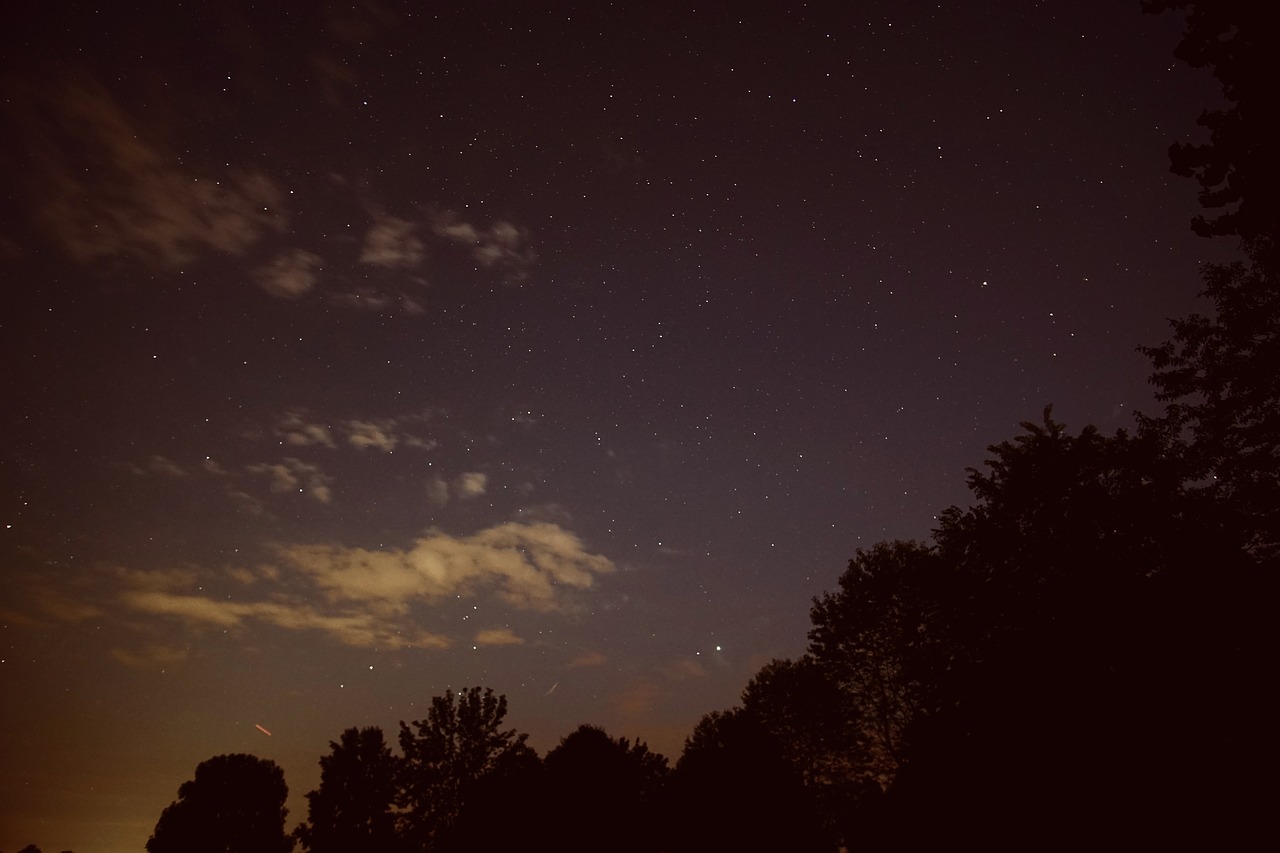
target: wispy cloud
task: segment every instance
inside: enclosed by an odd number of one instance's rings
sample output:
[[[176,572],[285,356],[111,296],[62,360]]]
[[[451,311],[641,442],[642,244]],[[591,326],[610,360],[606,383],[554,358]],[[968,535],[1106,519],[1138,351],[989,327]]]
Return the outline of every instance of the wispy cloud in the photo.
[[[270,295],[285,299],[298,299],[313,289],[316,282],[317,274],[324,264],[320,256],[305,250],[296,248],[281,252],[271,261],[255,268],[252,273],[253,280]]]
[[[501,272],[505,280],[511,283],[520,283],[527,279],[529,270],[537,258],[536,252],[528,245],[528,232],[510,221],[500,220],[484,229],[464,220],[455,212],[447,211],[436,216],[432,224],[433,233],[449,242],[468,247],[471,256],[481,267]]]
[[[450,644],[447,638],[417,628],[393,626],[369,612],[325,613],[304,602],[295,600],[241,602],[195,594],[182,594],[161,591],[131,590],[123,593],[120,600],[135,613],[172,618],[191,627],[241,628],[256,622],[291,630],[321,632],[346,645],[365,647],[400,648],[406,647],[445,648]]]
[[[425,314],[427,309],[420,299],[403,292],[395,290],[382,290],[371,286],[363,285],[346,292],[331,294],[330,299],[338,305],[368,312],[388,314],[399,312],[407,316],[419,316]]]
[[[454,489],[458,497],[463,500],[478,497],[486,493],[488,478],[484,473],[476,472],[467,472],[462,474],[455,480]]]
[[[428,502],[433,506],[438,507],[443,507],[448,504],[450,497],[450,491],[448,483],[442,478],[435,477],[427,481],[426,488],[426,494]]]
[[[662,672],[668,678],[674,681],[683,681],[693,678],[700,678],[707,674],[705,667],[697,660],[690,658],[683,658],[663,668]]]
[[[149,644],[136,649],[113,648],[109,653],[114,659],[127,666],[134,668],[146,668],[158,666],[170,666],[180,663],[189,657],[191,651],[186,647],[174,647],[157,644]]]
[[[326,425],[308,420],[306,412],[298,411],[285,412],[275,427],[275,434],[286,444],[292,446],[303,446],[320,445],[331,448],[336,447],[330,428]]]
[[[424,243],[415,233],[416,226],[411,222],[393,217],[382,217],[375,221],[366,234],[360,257],[362,263],[393,269],[406,269],[420,265],[425,257]]]
[[[453,479],[452,483],[437,475],[428,481],[426,488],[428,502],[437,507],[443,507],[453,499],[464,500],[474,499],[485,494],[487,490],[488,476],[481,472],[466,472]]]
[[[187,471],[176,463],[163,456],[157,455],[152,456],[147,465],[147,470],[153,473],[169,476],[179,477],[186,476]]]
[[[487,629],[479,631],[474,637],[473,644],[478,647],[514,645],[522,644],[526,642],[509,629],[504,628],[500,629]]]
[[[246,466],[245,470],[251,474],[267,477],[272,492],[281,493],[294,492],[305,494],[321,503],[328,504],[332,498],[330,486],[332,479],[321,470],[319,466],[290,457],[278,463],[263,463]]]
[[[378,422],[353,420],[346,423],[349,431],[348,441],[351,445],[361,449],[370,448],[389,453],[393,452],[399,440],[393,432],[395,422],[391,421]]]
[[[373,550],[335,545],[293,545],[279,549],[281,563],[307,577],[334,602],[360,603],[384,613],[405,613],[412,603],[432,603],[451,596],[470,596],[489,591],[516,608],[550,611],[569,607],[568,591],[590,589],[597,575],[614,571],[613,562],[601,555],[588,553],[576,535],[555,525],[503,523],[462,538],[438,532],[419,539],[408,549]]]
[[[589,553],[575,534],[555,526],[505,523],[460,538],[437,532],[404,549],[372,550],[338,545],[294,544],[274,546],[275,558],[257,565],[210,569],[188,568],[148,571],[118,567],[99,577],[115,587],[114,595],[95,595],[96,600],[117,602],[117,608],[90,608],[61,598],[42,609],[60,622],[109,617],[111,609],[140,631],[153,637],[148,646],[111,652],[121,662],[135,666],[179,661],[181,642],[155,643],[157,627],[168,624],[196,633],[209,630],[242,631],[259,624],[297,632],[317,632],[349,646],[389,648],[445,648],[454,641],[419,624],[431,606],[459,597],[492,596],[512,607],[546,612],[573,609],[573,595],[589,589],[598,575],[614,570],[613,563],[602,555]],[[509,628],[487,628],[469,637],[472,645],[493,647],[523,644],[524,640]],[[589,658],[576,665],[592,665]]]
[[[339,445],[335,433],[343,439],[347,445],[359,449],[373,449],[389,453],[402,446],[429,451],[438,445],[435,441],[409,431],[425,421],[421,416],[411,416],[341,420],[332,426],[318,421],[305,410],[290,410],[281,415],[272,427],[273,434],[284,444],[297,447],[320,446],[333,449]]]
[[[607,657],[598,651],[590,650],[581,653],[577,655],[569,661],[568,666],[571,668],[577,668],[602,665],[607,661]]]
[[[642,679],[625,688],[612,697],[612,704],[615,711],[626,724],[626,728],[634,728],[637,721],[646,718],[660,697],[661,691],[657,684],[647,679]]]
[[[288,221],[282,188],[262,171],[228,169],[221,173],[197,173],[185,166],[157,132],[134,117],[99,82],[83,75],[54,82],[19,82],[9,87],[8,109],[28,150],[31,186],[41,188],[33,198],[34,220],[71,259],[85,265],[113,259],[129,259],[155,269],[177,269],[209,251],[243,255],[267,233],[284,230]]]

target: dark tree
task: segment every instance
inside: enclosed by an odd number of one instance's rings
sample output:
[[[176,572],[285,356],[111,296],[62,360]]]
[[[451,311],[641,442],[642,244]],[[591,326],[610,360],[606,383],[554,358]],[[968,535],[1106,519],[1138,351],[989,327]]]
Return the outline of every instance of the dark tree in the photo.
[[[1200,200],[1205,208],[1225,210],[1211,220],[1199,215],[1193,221],[1194,230],[1203,236],[1277,237],[1276,199],[1280,193],[1280,162],[1275,155],[1280,139],[1274,119],[1274,79],[1276,75],[1270,6],[1251,0],[1215,0],[1206,3],[1189,0],[1142,0],[1143,10],[1154,13],[1178,8],[1186,11],[1186,31],[1174,55],[1194,67],[1208,67],[1221,84],[1229,109],[1204,111],[1198,123],[1210,131],[1210,142],[1198,145],[1174,143],[1169,151],[1173,173],[1195,178],[1201,187]]]
[[[668,785],[668,812],[671,826],[666,847],[679,853],[713,850],[764,850],[831,851],[836,847],[834,838],[789,750],[756,715],[740,707],[726,712],[714,712],[702,718],[688,739]],[[804,706],[808,697],[792,696],[795,705]]]
[[[1222,524],[1234,528],[1257,557],[1275,559],[1280,553],[1280,385],[1280,290],[1275,247],[1266,240],[1247,242],[1248,262],[1206,266],[1204,295],[1215,307],[1211,315],[1194,314],[1173,322],[1174,336],[1164,344],[1141,350],[1152,360],[1157,397],[1168,404],[1162,417],[1142,418],[1142,429],[1159,434],[1178,452],[1184,475],[1203,499],[1203,514],[1215,513]]]
[[[1111,838],[1117,845],[1167,843],[1196,838],[1204,844],[1237,819],[1245,799],[1236,785],[1213,786],[1213,778],[1243,778],[1263,730],[1257,708],[1263,617],[1245,551],[1198,515],[1168,454],[1154,437],[1104,436],[1089,427],[1074,436],[1046,413],[1043,424],[1024,424],[1026,434],[995,446],[985,471],[970,471],[975,506],[945,511],[934,538],[948,581],[938,609],[955,651],[953,664],[938,680],[938,712],[917,721],[909,734],[909,755],[887,799],[898,836],[910,847],[963,838],[989,845],[1039,848]],[[1184,742],[1188,731],[1206,733],[1191,747]]]
[[[568,851],[646,851],[659,849],[660,792],[668,770],[666,758],[649,750],[643,742],[611,737],[599,727],[583,725],[563,739],[545,758],[546,796],[552,810],[552,823],[547,825],[546,842],[556,849]]]
[[[426,719],[407,724],[401,720],[399,740],[403,755],[398,804],[404,811],[401,817],[401,835],[413,850],[426,850],[435,838],[444,834],[457,820],[464,804],[480,780],[501,769],[509,762],[523,761],[527,756],[526,735],[501,728],[508,709],[505,696],[495,696],[492,690],[473,686],[456,695],[450,690],[443,696],[434,697]]]
[[[548,817],[561,805],[548,802],[544,768],[536,752],[522,743],[515,747],[490,771],[478,779],[470,788],[457,820],[434,839],[433,850],[439,853],[469,853],[473,851],[530,849],[538,838],[551,838]]]
[[[931,705],[929,691],[944,641],[937,601],[945,597],[944,580],[936,553],[930,547],[914,542],[894,541],[859,550],[840,579],[838,591],[816,599],[812,609],[808,653],[814,665],[837,689],[845,717],[853,730],[841,734],[852,781],[873,782],[885,788],[891,783],[903,758],[905,732],[913,719]]]
[[[282,770],[273,762],[245,754],[217,755],[196,767],[195,778],[180,785],[177,800],[165,808],[146,847],[148,853],[288,853],[293,847],[292,839],[284,832],[288,791]]]
[[[396,820],[393,805],[396,794],[398,761],[386,744],[381,728],[371,727],[362,729],[351,728],[344,731],[338,743],[330,742],[331,754],[320,759],[321,777],[319,789],[308,793],[308,821],[297,828],[296,836],[309,853],[344,853],[357,850],[372,853],[391,853],[397,846]]]

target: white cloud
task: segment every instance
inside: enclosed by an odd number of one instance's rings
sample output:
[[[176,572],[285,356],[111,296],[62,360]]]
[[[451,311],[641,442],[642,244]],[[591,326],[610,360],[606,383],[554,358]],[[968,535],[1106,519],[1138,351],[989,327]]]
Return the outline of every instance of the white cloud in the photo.
[[[254,269],[252,275],[256,283],[269,294],[283,299],[297,299],[304,295],[314,287],[318,271],[323,265],[322,257],[302,249],[293,249],[279,253],[272,261]]]
[[[389,648],[406,647],[445,648],[450,639],[421,627],[422,608],[458,597],[491,594],[512,607],[548,612],[572,608],[571,594],[591,588],[597,575],[613,571],[615,565],[603,555],[588,553],[577,535],[551,524],[529,525],[505,523],[460,538],[437,532],[419,539],[406,549],[373,550],[330,544],[277,545],[276,560],[249,568],[241,566],[212,570],[181,569],[145,571],[118,568],[105,575],[117,586],[116,600],[133,618],[132,627],[154,633],[155,622],[136,622],[139,617],[178,624],[191,631],[214,629],[241,631],[258,624],[291,631],[318,632],[349,646]],[[124,663],[139,665],[178,661],[182,655],[173,644],[111,653]],[[506,646],[525,642],[508,628],[481,629],[471,640],[475,646]],[[91,613],[63,608],[52,614],[65,620],[105,617],[100,609]],[[603,659],[587,656],[575,661],[574,666],[593,665]]]
[[[398,648],[408,647],[443,648],[450,644],[447,638],[416,628],[398,628],[369,612],[324,613],[305,603],[295,600],[242,602],[196,594],[148,591],[126,591],[121,598],[123,603],[133,611],[151,615],[173,618],[191,627],[242,628],[246,623],[259,622],[290,630],[319,631],[344,644],[363,647]]]
[[[565,592],[591,588],[597,575],[615,570],[608,557],[587,553],[577,535],[552,524],[528,524],[504,523],[463,538],[436,532],[418,540],[408,549],[373,550],[332,545],[296,545],[280,548],[279,555],[284,564],[303,573],[334,602],[359,602],[385,613],[404,613],[413,602],[431,603],[453,595],[471,596],[490,588],[502,601],[521,609],[556,610],[566,605]]]

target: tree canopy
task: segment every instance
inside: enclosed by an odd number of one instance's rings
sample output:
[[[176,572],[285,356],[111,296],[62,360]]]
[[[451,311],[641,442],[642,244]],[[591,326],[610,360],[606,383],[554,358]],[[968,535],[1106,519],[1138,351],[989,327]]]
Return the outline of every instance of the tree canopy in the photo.
[[[398,842],[393,804],[396,795],[399,762],[386,744],[380,727],[361,728],[349,728],[342,733],[339,742],[330,742],[331,754],[320,759],[321,777],[319,788],[307,794],[309,820],[297,828],[295,835],[308,853],[343,853],[354,849],[371,853],[393,853]]]
[[[180,785],[177,800],[165,808],[146,846],[148,853],[288,853],[294,844],[284,829],[288,792],[282,770],[273,762],[245,754],[231,754],[213,757],[197,766],[194,778]]]
[[[444,696],[434,697],[426,719],[400,724],[399,741],[403,757],[398,803],[403,810],[401,817],[402,834],[417,850],[426,847],[432,839],[447,831],[457,819],[468,796],[479,781],[510,763],[522,760],[530,750],[525,743],[527,735],[502,727],[507,711],[507,699],[487,688],[473,687],[456,694],[448,689]]]

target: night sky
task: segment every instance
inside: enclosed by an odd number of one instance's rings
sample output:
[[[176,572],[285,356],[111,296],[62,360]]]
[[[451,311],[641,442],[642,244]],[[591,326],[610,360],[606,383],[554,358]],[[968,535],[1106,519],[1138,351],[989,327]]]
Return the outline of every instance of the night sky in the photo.
[[[509,697],[509,720],[543,753],[581,722],[644,741],[673,760],[700,715],[730,706],[762,663],[803,651],[811,597],[833,587],[855,549],[889,537],[926,538],[944,506],[966,502],[965,469],[1052,402],[1056,420],[1114,430],[1154,406],[1139,346],[1168,338],[1167,318],[1195,309],[1199,264],[1224,250],[1190,233],[1197,186],[1168,172],[1168,144],[1198,138],[1194,119],[1219,100],[1213,79],[1173,59],[1182,20],[1142,14],[1133,2],[514,3],[368,3],[318,4],[30,4],[6,25],[0,88],[4,179],[0,226],[0,508],[0,850],[138,851],[199,761],[247,751],[281,764],[292,791],[289,827],[303,818],[321,757],[344,728],[418,719],[443,690],[484,684]]]

